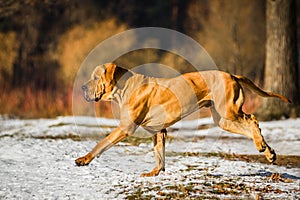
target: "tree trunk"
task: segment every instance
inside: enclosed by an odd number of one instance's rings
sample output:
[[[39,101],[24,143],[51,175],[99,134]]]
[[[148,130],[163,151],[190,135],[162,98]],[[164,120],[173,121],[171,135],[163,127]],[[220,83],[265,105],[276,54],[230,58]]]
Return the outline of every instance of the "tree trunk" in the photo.
[[[299,91],[298,88],[298,77],[297,54],[296,29],[296,4],[294,0],[267,0],[266,13],[266,52],[264,90],[275,92],[283,95],[289,98],[295,103],[297,104]],[[273,98],[264,98],[260,108],[258,111],[258,115],[261,120],[265,120],[278,119],[284,116],[289,118],[293,104],[289,104]]]

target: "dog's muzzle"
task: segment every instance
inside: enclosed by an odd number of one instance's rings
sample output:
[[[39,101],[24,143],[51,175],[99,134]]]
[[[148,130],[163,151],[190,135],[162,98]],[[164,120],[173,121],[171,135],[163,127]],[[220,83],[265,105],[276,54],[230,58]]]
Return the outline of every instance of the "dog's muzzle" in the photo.
[[[89,97],[88,92],[87,93],[88,88],[85,84],[84,86],[83,84],[82,89],[84,93],[84,96],[85,100],[89,102],[93,100]]]
[[[94,101],[98,102],[101,98],[103,94],[100,94],[100,97],[90,98],[90,96],[88,94],[88,88],[85,84],[84,86],[83,84],[82,89],[84,93],[84,96],[85,100],[89,102]]]

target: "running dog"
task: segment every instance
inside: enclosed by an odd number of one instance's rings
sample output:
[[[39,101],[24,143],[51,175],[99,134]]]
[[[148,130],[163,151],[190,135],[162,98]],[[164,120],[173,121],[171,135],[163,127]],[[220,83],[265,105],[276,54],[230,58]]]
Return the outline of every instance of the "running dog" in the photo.
[[[108,63],[96,67],[91,76],[90,80],[82,86],[84,92],[84,96],[87,101],[111,100],[116,101],[119,105],[121,110],[120,115],[120,124],[111,134],[97,144],[91,152],[84,156],[76,159],[75,163],[79,166],[87,165],[96,157],[123,139],[133,134],[138,127],[140,126],[153,134],[154,148],[156,164],[153,170],[148,173],[141,174],[144,176],[157,176],[160,172],[165,170],[165,141],[168,127],[190,114],[203,107],[210,107],[214,122],[221,128],[230,132],[244,135],[252,139],[258,151],[263,152],[269,162],[274,162],[276,159],[275,151],[267,144],[262,135],[256,117],[251,114],[245,114],[242,110],[244,99],[243,87],[247,87],[261,96],[266,97],[275,97],[290,103],[289,99],[279,94],[264,91],[257,86],[251,81],[245,77],[216,70],[208,71],[187,73],[170,79],[148,77],[120,67],[112,63]]]

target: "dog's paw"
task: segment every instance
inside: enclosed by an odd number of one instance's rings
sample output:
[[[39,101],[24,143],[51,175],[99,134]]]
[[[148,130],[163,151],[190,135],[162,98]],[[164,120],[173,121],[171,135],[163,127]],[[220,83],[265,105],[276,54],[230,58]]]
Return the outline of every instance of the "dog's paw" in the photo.
[[[77,166],[81,166],[88,165],[91,161],[92,160],[92,156],[89,152],[87,155],[76,159],[75,162]]]
[[[149,177],[158,176],[161,170],[165,171],[163,170],[165,169],[159,169],[155,167],[151,172],[147,173],[145,173],[141,174],[141,177]]]
[[[90,164],[85,160],[88,160],[84,157],[79,157],[81,158],[77,158],[75,161],[75,162],[77,166],[82,166]]]
[[[149,177],[158,176],[159,172],[155,171],[150,171],[152,172],[146,173],[141,174],[141,177]]]
[[[274,163],[276,160],[276,154],[274,150],[275,149],[273,149],[269,147],[270,148],[266,148],[266,151],[265,149],[264,153],[266,157],[269,162]]]

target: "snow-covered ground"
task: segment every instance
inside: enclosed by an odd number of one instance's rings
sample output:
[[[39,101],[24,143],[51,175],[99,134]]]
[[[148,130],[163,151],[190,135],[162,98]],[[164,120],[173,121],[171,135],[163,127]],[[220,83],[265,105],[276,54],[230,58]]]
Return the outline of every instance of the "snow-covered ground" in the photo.
[[[113,147],[87,166],[77,167],[74,162],[76,158],[85,154],[93,148],[97,141],[105,136],[118,124],[118,120],[87,117],[59,117],[55,119],[22,120],[14,119],[5,119],[0,117],[0,199],[123,199],[158,198],[193,199],[197,198],[212,199],[224,199],[229,198],[254,199],[260,197],[270,199],[300,199],[300,166],[281,166],[264,164],[257,162],[248,162],[236,159],[228,159],[218,156],[219,153],[236,154],[259,154],[256,150],[252,141],[242,136],[233,134],[223,131],[212,125],[212,120],[208,118],[190,121],[183,121],[172,126],[169,130],[166,148],[166,170],[156,177],[142,178],[140,174],[151,170],[154,165],[152,146],[148,139],[144,139],[148,135],[140,128],[135,136],[143,139],[135,147],[128,139]],[[285,120],[260,123],[263,135],[270,146],[276,150],[277,154],[300,156],[300,119]]]

